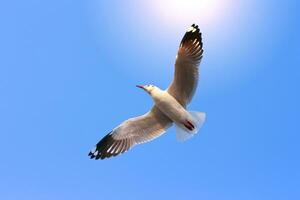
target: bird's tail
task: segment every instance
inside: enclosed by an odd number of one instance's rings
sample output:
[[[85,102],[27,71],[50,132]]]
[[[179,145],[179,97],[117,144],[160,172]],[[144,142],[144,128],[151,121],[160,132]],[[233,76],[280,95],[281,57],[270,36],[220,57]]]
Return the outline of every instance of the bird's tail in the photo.
[[[191,138],[192,137],[198,132],[203,125],[206,117],[206,114],[202,112],[196,112],[190,111],[192,112],[189,112],[193,119],[193,125],[191,126],[196,126],[191,130],[184,128],[176,124],[176,139],[179,141],[184,141]]]

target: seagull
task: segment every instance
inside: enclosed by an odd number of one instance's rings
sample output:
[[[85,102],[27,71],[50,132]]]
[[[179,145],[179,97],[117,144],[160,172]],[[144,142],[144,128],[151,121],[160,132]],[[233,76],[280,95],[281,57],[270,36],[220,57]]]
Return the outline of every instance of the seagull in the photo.
[[[176,57],[174,78],[169,87],[165,91],[153,85],[136,85],[146,92],[152,97],[154,104],[150,111],[143,115],[128,119],[115,128],[97,143],[93,150],[88,153],[91,159],[104,159],[124,153],[136,145],[150,141],[164,134],[168,128],[175,124],[176,128],[176,138],[180,141],[184,141],[195,135],[202,126],[205,120],[206,115],[202,112],[186,111],[187,106],[190,102],[193,96],[197,86],[199,73],[199,65],[203,55],[202,35],[197,25],[193,24],[188,29],[182,39]]]

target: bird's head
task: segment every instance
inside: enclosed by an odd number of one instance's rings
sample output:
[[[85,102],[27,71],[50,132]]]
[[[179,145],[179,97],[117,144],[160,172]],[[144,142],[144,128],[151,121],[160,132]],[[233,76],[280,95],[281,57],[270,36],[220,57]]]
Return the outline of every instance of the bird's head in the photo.
[[[137,85],[136,87],[140,88],[144,90],[150,94],[154,91],[158,89],[156,86],[152,85]]]

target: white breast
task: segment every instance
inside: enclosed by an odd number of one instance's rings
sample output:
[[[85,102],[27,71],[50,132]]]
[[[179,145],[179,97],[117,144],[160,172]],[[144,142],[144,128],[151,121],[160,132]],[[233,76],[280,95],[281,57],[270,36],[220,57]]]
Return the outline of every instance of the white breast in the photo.
[[[178,124],[180,124],[184,121],[191,118],[190,114],[187,112],[185,108],[181,106],[177,100],[167,92],[166,91],[158,90],[156,91],[154,91],[151,95],[154,100],[155,103],[158,108],[173,121]]]

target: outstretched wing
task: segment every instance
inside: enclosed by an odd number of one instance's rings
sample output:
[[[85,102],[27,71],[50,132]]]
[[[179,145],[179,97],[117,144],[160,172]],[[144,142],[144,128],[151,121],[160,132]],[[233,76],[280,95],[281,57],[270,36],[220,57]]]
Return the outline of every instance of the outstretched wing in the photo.
[[[173,81],[167,90],[169,94],[171,94],[181,105],[185,107],[191,100],[194,94],[198,81],[198,67],[200,63],[201,59],[203,55],[202,42],[202,38],[201,33],[198,27],[193,24],[187,31],[184,36],[180,44],[176,59],[175,66],[175,72]]]
[[[135,145],[152,140],[161,135],[172,125],[172,121],[166,116],[155,106],[149,112],[141,116],[129,119],[125,121],[120,125],[113,130],[97,143],[95,149],[90,152],[89,155],[92,159],[102,159],[117,155],[125,152]]]

